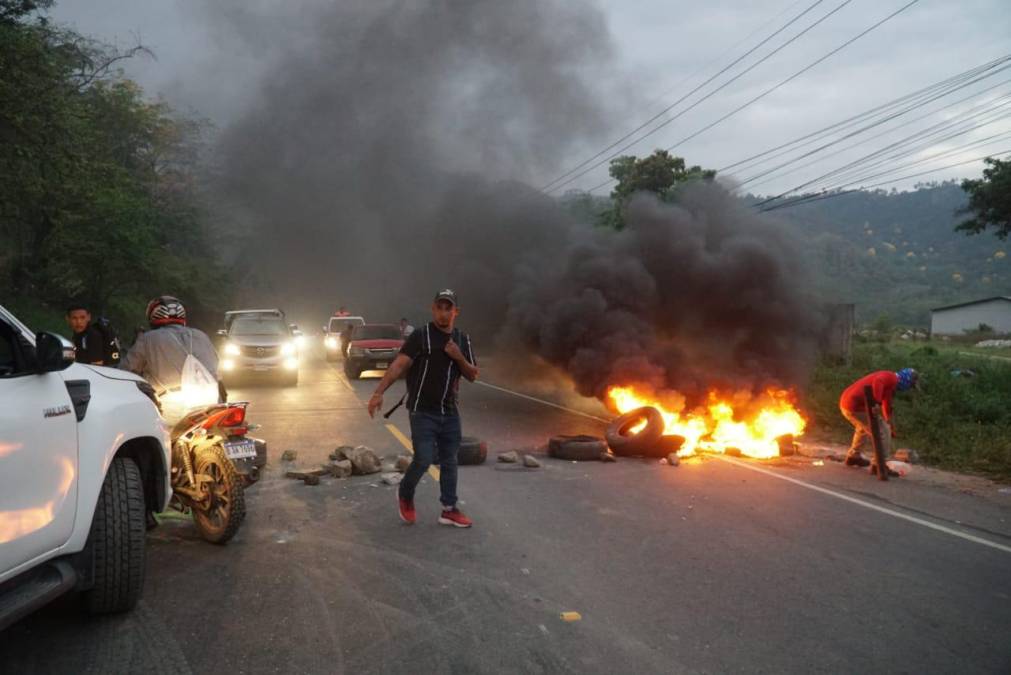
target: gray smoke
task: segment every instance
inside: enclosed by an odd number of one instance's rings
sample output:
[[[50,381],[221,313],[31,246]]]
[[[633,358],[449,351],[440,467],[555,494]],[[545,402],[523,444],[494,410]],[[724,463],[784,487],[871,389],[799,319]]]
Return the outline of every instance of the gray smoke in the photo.
[[[604,105],[610,44],[602,16],[593,6],[557,1],[401,2],[362,0],[316,7],[309,18],[279,33],[291,41],[282,54],[272,47],[256,103],[224,132],[220,145],[220,207],[240,228],[256,231],[255,243],[240,258],[252,271],[246,286],[250,300],[276,302],[288,307],[305,298],[304,313],[321,318],[338,303],[377,320],[424,319],[431,296],[443,286],[458,290],[468,327],[490,337],[502,324],[514,266],[526,251],[561,247],[568,222],[551,200],[516,180],[551,174],[576,143],[598,143],[610,110]],[[263,41],[270,14],[251,20],[247,12],[216,3],[205,11],[241,15],[242,21],[216,20],[250,41]]]
[[[808,294],[805,271],[780,227],[746,210],[718,184],[697,184],[683,190],[679,205],[661,204],[651,196],[639,195],[628,205],[626,230],[574,228],[565,248],[521,265],[510,301],[509,319],[510,341],[525,347],[572,376],[579,393],[604,399],[610,385],[637,384],[659,393],[678,391],[689,406],[700,403],[709,390],[757,392],[769,386],[793,387],[802,383],[815,354],[820,329],[819,314]]]
[[[275,34],[282,42],[264,50],[263,75],[252,106],[224,131],[220,144],[219,207],[235,226],[255,232],[253,243],[236,257],[251,270],[245,287],[249,302],[278,304],[319,318],[339,303],[374,320],[395,321],[402,313],[424,321],[429,299],[439,287],[453,287],[461,297],[464,327],[520,355],[538,357],[569,374],[582,394],[601,397],[608,384],[636,382],[695,396],[714,385],[738,389],[797,380],[813,334],[797,266],[774,228],[743,212],[715,185],[687,191],[683,207],[663,206],[642,198],[630,205],[627,230],[616,232],[576,223],[551,199],[521,182],[552,174],[577,142],[598,148],[615,96],[606,83],[611,52],[601,13],[583,4],[541,0],[400,2],[373,0],[318,5],[299,18],[271,24],[271,9],[252,10],[234,0],[208,6],[218,24],[246,43],[243,51]]]

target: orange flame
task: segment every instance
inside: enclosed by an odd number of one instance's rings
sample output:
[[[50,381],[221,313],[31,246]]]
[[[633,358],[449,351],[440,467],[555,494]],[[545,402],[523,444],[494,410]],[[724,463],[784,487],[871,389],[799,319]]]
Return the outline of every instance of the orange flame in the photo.
[[[686,412],[684,397],[676,392],[667,392],[663,395],[638,390],[630,386],[615,386],[608,389],[608,400],[619,413],[625,413],[643,406],[652,406],[660,412],[665,424],[664,434],[684,436],[685,441],[678,453],[682,457],[701,452],[725,453],[729,448],[736,448],[744,455],[757,458],[771,458],[779,455],[778,437],[790,434],[796,437],[802,435],[806,426],[806,421],[792,404],[790,391],[770,389],[757,396],[743,393],[732,396],[722,396],[714,391],[709,392],[707,404]]]

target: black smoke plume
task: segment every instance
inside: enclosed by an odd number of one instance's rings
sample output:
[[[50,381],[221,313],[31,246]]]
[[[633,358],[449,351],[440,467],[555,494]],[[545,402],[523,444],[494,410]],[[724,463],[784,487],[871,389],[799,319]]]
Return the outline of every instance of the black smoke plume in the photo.
[[[425,320],[430,299],[438,288],[453,287],[462,299],[463,326],[517,358],[536,356],[569,374],[583,395],[602,397],[608,384],[635,382],[696,397],[710,387],[753,389],[769,382],[797,382],[813,331],[798,264],[774,228],[745,213],[715,185],[687,191],[682,207],[660,205],[643,197],[630,204],[627,230],[615,232],[572,221],[555,201],[524,183],[557,173],[561,159],[584,146],[598,148],[616,97],[607,82],[612,49],[601,13],[588,4],[538,0],[397,2],[377,0],[310,5],[304,15],[233,1],[208,4],[225,43],[239,39],[242,53],[263,52],[261,84],[252,104],[225,129],[218,148],[221,179],[216,187],[221,213],[255,236],[236,258],[249,269],[244,301],[279,305],[321,321],[338,303],[373,320]]]

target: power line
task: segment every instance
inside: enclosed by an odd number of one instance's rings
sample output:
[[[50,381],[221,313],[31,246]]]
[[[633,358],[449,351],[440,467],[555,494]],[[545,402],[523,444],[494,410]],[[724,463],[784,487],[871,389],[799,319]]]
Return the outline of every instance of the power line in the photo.
[[[619,149],[613,154],[600,161],[595,163],[551,188],[552,192],[576,180],[582,176],[614,158],[679,118],[716,94],[773,56],[850,3],[853,0],[844,0],[842,3],[751,65],[673,116]],[[794,22],[825,0],[818,0],[783,27],[749,52],[749,54]],[[727,70],[725,69],[701,85],[674,104],[671,108],[681,102]],[[632,132],[603,151],[594,156],[599,157],[636,132]],[[653,118],[658,118],[662,113]]]
[[[919,2],[919,0],[912,0],[905,5],[869,27],[787,78],[723,116],[665,149],[669,151],[694,138],[719,124],[805,73],[893,18]],[[613,178],[593,188],[590,192],[614,182]]]
[[[897,182],[935,173],[949,169],[981,161],[988,158],[995,158],[1011,154],[1011,149],[1006,150],[947,165],[916,173],[910,174],[860,188],[836,192],[801,196],[779,204],[774,204],[765,208],[758,209],[761,213],[799,205],[803,203],[807,203],[872,189]],[[758,207],[766,202],[761,202],[751,206]]]
[[[993,100],[984,105],[992,106],[988,109],[964,118],[940,122],[903,138],[879,150],[864,156],[834,171],[819,177],[814,182],[833,175],[838,172],[845,172],[860,162],[873,160],[875,156],[914,141],[919,137],[926,138],[970,120],[982,114],[987,113],[1011,103],[1011,94],[1006,94],[995,100],[1010,99],[1004,103],[995,106]],[[830,143],[803,154],[798,157],[742,181],[737,185],[742,186],[762,178],[756,185],[770,181],[769,175],[790,164],[808,157],[838,142],[842,141],[877,125],[873,124]],[[786,175],[818,163],[825,161],[879,137],[893,132],[902,127],[946,109],[949,105],[929,114],[844,147],[828,155],[803,164],[781,175]],[[807,183],[796,187],[788,192],[794,192],[808,186],[813,183]],[[876,162],[880,163],[894,157],[890,157]],[[982,106],[974,106],[969,112]],[[930,143],[935,144],[939,140],[935,140]],[[968,128],[965,132],[973,130]]]
[[[818,137],[827,135],[834,131],[840,131],[880,112],[884,112],[908,101],[912,102],[921,97],[930,98],[937,91],[942,91],[950,87],[954,87],[941,96],[979,81],[994,74],[982,75],[987,71],[1000,66],[1005,66],[999,70],[1005,69],[1011,61],[1011,55],[1007,55],[950,77],[946,79],[825,127],[728,165],[719,169],[720,174],[742,165],[751,163],[755,160],[795,145],[801,147],[812,142],[817,142]],[[779,157],[785,153],[774,154]]]
[[[763,201],[759,205],[772,202],[821,182],[827,178],[831,178],[848,171],[861,164],[872,160],[889,151],[906,143],[913,137],[922,135],[922,131],[902,139],[862,157],[848,163],[816,178],[810,180]],[[950,125],[950,122],[942,122],[934,125],[931,129],[940,125]],[[957,120],[957,124],[963,124],[965,120]],[[938,132],[932,131],[930,136]]]
[[[726,72],[795,22],[825,0],[817,0],[801,13],[708,79],[693,89],[676,101],[600,151],[541,187],[542,192],[552,189],[553,185],[593,161],[667,113],[686,99]],[[690,75],[647,105],[651,106],[672,91],[680,87],[747,41],[756,33],[770,23],[800,3],[799,0],[749,34],[718,57]]]

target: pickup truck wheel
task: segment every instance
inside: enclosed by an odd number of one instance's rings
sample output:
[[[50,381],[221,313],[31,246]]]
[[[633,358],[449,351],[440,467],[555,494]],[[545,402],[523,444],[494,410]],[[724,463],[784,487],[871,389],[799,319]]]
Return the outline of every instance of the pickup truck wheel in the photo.
[[[141,474],[135,462],[131,458],[118,457],[113,460],[105,477],[93,519],[89,536],[94,558],[94,586],[83,593],[86,609],[93,613],[106,613],[126,611],[133,608],[139,599],[143,587],[145,568],[145,535],[146,529],[145,504]]]
[[[345,375],[350,379],[359,379],[361,375],[361,369],[357,367],[350,365],[346,360],[344,368]]]
[[[212,478],[208,485],[211,494],[211,502],[208,509],[202,510],[196,506],[192,510],[193,520],[201,536],[207,541],[217,544],[223,544],[230,540],[238,530],[245,516],[244,492],[242,483],[232,463],[219,444],[198,452],[195,461],[195,473]]]

